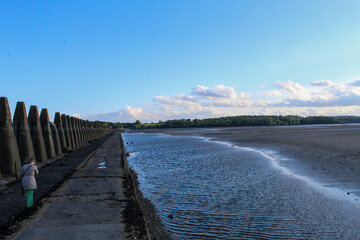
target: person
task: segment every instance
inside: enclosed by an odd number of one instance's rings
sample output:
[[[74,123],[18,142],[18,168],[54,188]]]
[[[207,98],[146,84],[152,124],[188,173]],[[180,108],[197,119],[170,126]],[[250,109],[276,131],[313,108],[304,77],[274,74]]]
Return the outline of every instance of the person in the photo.
[[[24,160],[24,164],[21,170],[22,182],[23,189],[25,190],[26,194],[26,201],[27,207],[32,207],[33,205],[33,193],[36,188],[37,190],[37,185],[36,180],[34,176],[39,173],[37,166],[35,164],[35,159],[33,158],[28,158]]]

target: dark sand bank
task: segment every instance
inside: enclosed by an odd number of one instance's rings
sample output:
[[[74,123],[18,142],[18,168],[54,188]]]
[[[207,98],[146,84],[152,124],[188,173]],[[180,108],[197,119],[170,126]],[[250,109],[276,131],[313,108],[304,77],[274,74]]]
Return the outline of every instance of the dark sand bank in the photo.
[[[268,150],[272,150],[280,156],[288,157],[294,159],[294,164],[299,166],[299,171],[303,171],[310,177],[324,181],[335,182],[346,189],[355,189],[360,188],[360,125],[314,125],[310,126],[270,127],[242,127],[220,128],[188,129],[174,129],[146,130],[146,132],[155,132],[176,135],[186,135],[206,137],[214,140],[230,142],[239,147],[247,147]]]

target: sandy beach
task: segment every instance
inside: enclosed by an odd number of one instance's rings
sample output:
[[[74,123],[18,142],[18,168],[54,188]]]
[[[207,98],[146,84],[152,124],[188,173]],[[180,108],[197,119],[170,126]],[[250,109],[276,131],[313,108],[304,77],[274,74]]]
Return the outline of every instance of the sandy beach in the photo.
[[[294,159],[293,163],[299,166],[298,170],[315,179],[328,182],[333,182],[354,193],[360,188],[360,125],[314,125],[310,126],[270,127],[243,127],[221,128],[187,129],[176,129],[148,130],[145,132],[158,132],[175,135],[188,135],[206,137],[212,140],[231,142],[233,144],[240,147],[247,147],[266,150],[271,150],[280,156]]]

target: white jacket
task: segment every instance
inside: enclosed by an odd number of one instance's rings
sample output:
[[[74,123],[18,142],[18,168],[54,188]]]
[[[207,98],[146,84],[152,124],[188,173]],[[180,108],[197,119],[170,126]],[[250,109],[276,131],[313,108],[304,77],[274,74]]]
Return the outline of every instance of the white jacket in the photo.
[[[26,190],[37,189],[37,186],[36,181],[34,175],[39,173],[37,166],[32,164],[24,164],[21,170],[21,176],[23,176],[22,181],[23,188]]]

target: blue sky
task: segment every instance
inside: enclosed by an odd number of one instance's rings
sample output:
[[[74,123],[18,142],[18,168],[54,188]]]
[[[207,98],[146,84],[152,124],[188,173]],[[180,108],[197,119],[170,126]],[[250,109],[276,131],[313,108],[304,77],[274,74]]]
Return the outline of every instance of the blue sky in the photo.
[[[293,1],[256,1],[196,0],[186,1],[7,1],[0,1],[0,95],[8,97],[13,113],[17,101],[25,101],[27,108],[35,104],[40,108],[47,107],[51,115],[58,111],[91,120],[126,121],[154,121],[179,118],[198,118],[245,114],[349,115],[360,115],[360,34],[359,1]]]

